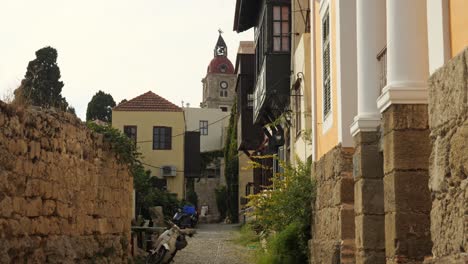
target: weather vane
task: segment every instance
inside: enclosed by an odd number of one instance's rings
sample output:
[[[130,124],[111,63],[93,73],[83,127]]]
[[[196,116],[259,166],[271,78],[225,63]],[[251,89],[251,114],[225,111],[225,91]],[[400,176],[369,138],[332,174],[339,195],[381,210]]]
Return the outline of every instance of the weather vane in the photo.
[[[219,27],[218,31],[220,35],[223,33],[224,33]]]

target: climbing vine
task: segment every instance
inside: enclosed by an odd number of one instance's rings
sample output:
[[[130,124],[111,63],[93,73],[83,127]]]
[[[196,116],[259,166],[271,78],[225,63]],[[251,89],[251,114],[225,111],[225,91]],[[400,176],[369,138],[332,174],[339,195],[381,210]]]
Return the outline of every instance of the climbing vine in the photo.
[[[225,164],[225,173],[227,188],[226,186],[227,202],[228,200],[227,209],[227,215],[231,220],[233,222],[237,222],[239,217],[238,216],[238,192],[239,170],[238,150],[237,145],[237,104],[236,100],[235,100],[230,117],[224,152]]]

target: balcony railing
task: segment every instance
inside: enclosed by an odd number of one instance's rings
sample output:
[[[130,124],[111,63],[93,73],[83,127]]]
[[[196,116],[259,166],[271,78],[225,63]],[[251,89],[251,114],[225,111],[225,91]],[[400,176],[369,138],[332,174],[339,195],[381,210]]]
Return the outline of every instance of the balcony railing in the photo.
[[[376,57],[379,63],[380,72],[379,75],[379,81],[380,79],[379,86],[380,91],[382,94],[382,90],[387,84],[387,47],[385,46],[377,55]]]

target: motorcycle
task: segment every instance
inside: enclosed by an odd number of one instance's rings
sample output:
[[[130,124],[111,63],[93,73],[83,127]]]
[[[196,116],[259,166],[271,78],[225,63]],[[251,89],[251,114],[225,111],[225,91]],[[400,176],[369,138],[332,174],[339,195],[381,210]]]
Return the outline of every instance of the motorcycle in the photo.
[[[180,229],[175,223],[169,222],[171,227],[160,235],[156,241],[154,249],[150,250],[149,254],[146,260],[146,264],[167,264],[171,262],[175,256],[178,251],[186,247],[188,243],[187,244],[186,236],[192,237],[195,233],[195,230],[186,229],[184,230]]]
[[[181,228],[194,228],[196,225],[198,221],[198,215],[194,207],[190,206],[184,206],[183,209],[178,209],[178,210],[173,217],[173,222],[179,226]]]

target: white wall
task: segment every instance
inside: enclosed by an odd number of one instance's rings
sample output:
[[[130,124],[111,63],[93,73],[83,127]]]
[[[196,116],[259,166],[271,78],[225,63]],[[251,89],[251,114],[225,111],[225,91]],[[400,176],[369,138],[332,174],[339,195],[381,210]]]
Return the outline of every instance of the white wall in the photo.
[[[450,50],[448,20],[449,15],[448,6],[448,0],[433,0],[431,1],[427,1],[427,19],[428,41],[429,63],[429,68],[430,74],[434,73],[438,68],[444,65],[446,61],[450,58]]]
[[[203,108],[184,108],[186,128],[187,131],[199,131],[199,124],[202,119],[208,121],[208,135],[200,135],[200,151],[203,152],[209,151],[218,150],[222,149],[225,139],[225,130],[224,128],[228,126],[229,120],[230,112],[223,112],[219,109]]]

